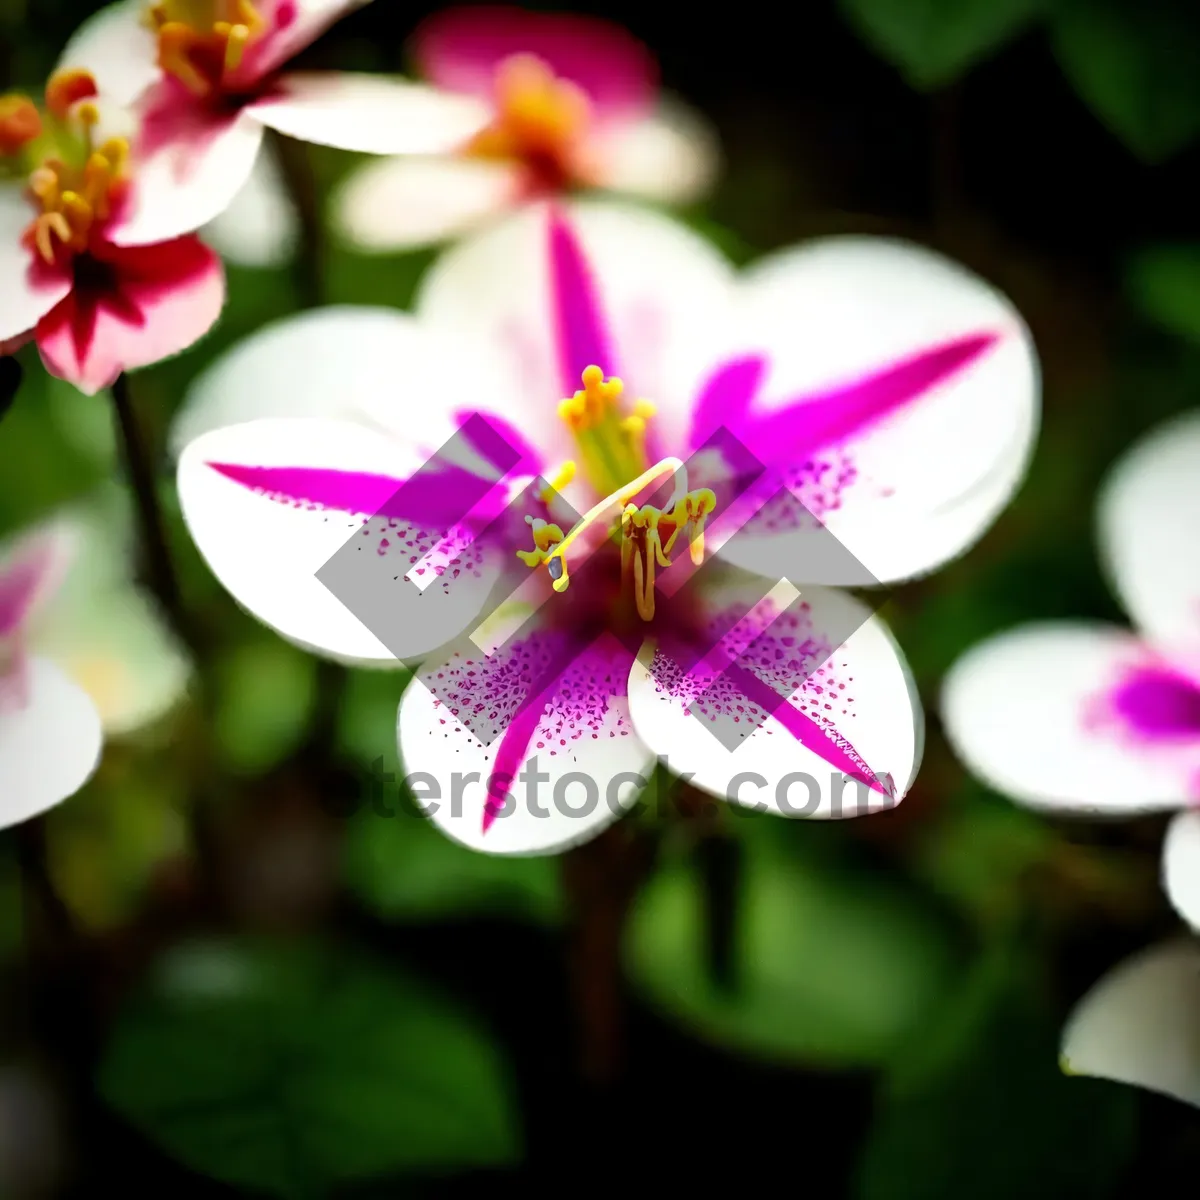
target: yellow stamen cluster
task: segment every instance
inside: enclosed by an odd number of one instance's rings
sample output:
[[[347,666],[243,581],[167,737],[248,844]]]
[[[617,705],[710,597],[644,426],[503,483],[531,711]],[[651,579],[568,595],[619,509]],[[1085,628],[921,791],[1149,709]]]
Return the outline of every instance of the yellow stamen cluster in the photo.
[[[95,84],[85,72],[73,71],[57,74],[46,87],[47,105],[73,143],[70,157],[49,156],[29,176],[29,192],[41,211],[26,232],[26,240],[47,264],[54,264],[62,253],[81,253],[87,250],[94,225],[107,219],[120,189],[130,150],[125,139],[111,137],[97,147],[94,136],[99,115],[92,98],[95,94]]]
[[[159,0],[147,9],[146,22],[157,38],[157,63],[163,71],[172,75],[198,96],[205,96],[219,87],[225,75],[239,66],[248,45],[263,32],[266,23],[251,0]]]
[[[681,532],[686,530],[692,562],[699,566],[704,557],[704,524],[716,505],[715,494],[707,487],[688,491],[685,464],[669,456],[595,505],[564,535],[561,527],[537,518],[525,517],[533,532],[535,547],[533,551],[517,551],[518,556],[530,569],[545,564],[556,591],[565,592],[570,582],[567,554],[578,538],[605,522],[620,523],[609,534],[621,533],[622,577],[632,579],[637,612],[647,622],[653,618],[656,569],[671,566],[670,554]],[[674,475],[676,483],[670,503],[664,510],[650,504],[633,505],[632,498],[669,475]],[[673,527],[664,543],[662,526]]]
[[[101,117],[96,104],[97,85],[88,71],[71,69],[57,72],[46,85],[42,111],[26,97],[9,96],[0,101],[0,153],[11,160],[3,165],[6,174],[26,179],[28,196],[38,212],[25,232],[24,241],[46,264],[57,264],[62,256],[87,251],[95,223],[108,219],[120,194],[129,153],[127,141],[116,137],[97,145],[96,132]]]
[[[469,153],[479,157],[525,160],[540,170],[570,176],[575,146],[589,119],[590,107],[586,94],[573,83],[557,77],[543,61],[532,55],[520,54],[504,60],[497,69],[495,84],[496,118],[470,144]]]

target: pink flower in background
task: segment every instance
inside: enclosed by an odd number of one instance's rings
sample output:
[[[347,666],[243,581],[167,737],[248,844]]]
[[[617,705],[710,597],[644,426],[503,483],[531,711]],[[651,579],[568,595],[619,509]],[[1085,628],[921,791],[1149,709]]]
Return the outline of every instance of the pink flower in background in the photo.
[[[72,547],[61,531],[39,532],[0,550],[0,828],[22,823],[74,794],[90,777],[99,761],[102,739],[101,718],[86,693],[49,660],[30,653],[27,631],[59,586],[68,569]]]
[[[113,237],[130,200],[129,146],[124,137],[102,137],[95,80],[85,71],[65,71],[54,76],[46,88],[46,112],[39,114],[36,135],[22,139],[1,162],[14,182],[0,186],[0,345],[9,348],[34,339],[47,370],[91,395],[110,385],[120,372],[147,365],[182,351],[211,329],[224,302],[224,277],[219,258],[193,236],[178,237],[153,246],[118,246]]]
[[[224,211],[251,175],[267,127],[299,139],[361,152],[386,154],[446,152],[467,141],[487,123],[487,108],[474,100],[398,80],[344,72],[304,73],[284,71],[288,61],[361,0],[161,0],[148,4],[122,2],[105,9],[83,25],[70,42],[62,60],[92,70],[104,94],[136,105],[140,128],[132,150],[139,170],[128,208],[113,232],[113,240],[123,246],[162,241],[199,228]]]
[[[413,48],[420,75],[447,94],[479,97],[491,107],[489,126],[455,155],[429,159],[386,160],[366,165],[349,177],[335,201],[335,222],[347,239],[367,251],[396,249],[449,238],[516,204],[576,187],[606,189],[679,205],[697,198],[710,184],[716,170],[716,141],[700,117],[660,93],[655,62],[648,49],[619,27],[592,17],[528,12],[510,7],[467,7],[448,10],[427,20],[414,35]]]
[[[415,316],[347,307],[318,311],[262,332],[201,379],[185,405],[178,485],[188,528],[213,571],[238,602],[290,640],[337,659],[378,665],[427,658],[400,706],[399,738],[406,769],[439,780],[442,799],[431,819],[464,845],[495,853],[549,853],[594,835],[630,804],[657,758],[722,798],[787,815],[838,816],[843,779],[860,813],[897,804],[911,783],[920,757],[920,713],[904,661],[883,624],[834,585],[889,581],[929,571],[973,543],[1004,505],[1022,475],[1037,418],[1037,371],[1029,336],[1008,301],[964,270],[918,247],[867,238],[836,238],[778,253],[739,277],[714,247],[671,220],[645,210],[586,204],[533,206],[444,255],[424,282]],[[785,487],[807,507],[768,504],[752,517],[734,494],[737,451],[728,434],[766,468],[752,510]],[[336,554],[357,574],[352,595],[332,591],[318,574]],[[468,639],[492,586],[503,576],[513,598]],[[569,813],[555,799],[580,773],[598,789],[598,800],[571,792]],[[429,472],[421,468],[456,432],[470,444]],[[725,722],[744,731],[732,751],[704,725]],[[799,771],[815,778],[820,795],[787,792]],[[804,563],[804,578],[778,582],[785,564]],[[466,773],[466,790],[451,800],[453,773]]]
[[[948,735],[961,760],[989,785],[1023,803],[1055,813],[1112,816],[1182,810],[1170,823],[1164,848],[1163,875],[1167,893],[1181,916],[1200,929],[1200,645],[1200,414],[1176,418],[1147,436],[1115,466],[1099,502],[1099,538],[1112,587],[1133,619],[1134,631],[1104,623],[1056,621],[1020,627],[992,638],[964,655],[946,678],[943,708]]]

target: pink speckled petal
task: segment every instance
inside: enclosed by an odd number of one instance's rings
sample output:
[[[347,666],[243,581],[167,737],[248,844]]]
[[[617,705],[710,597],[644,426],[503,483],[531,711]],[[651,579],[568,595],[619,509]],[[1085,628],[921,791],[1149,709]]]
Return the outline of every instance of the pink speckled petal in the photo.
[[[559,76],[571,81],[586,92],[596,110],[604,116],[632,116],[650,110],[657,92],[657,70],[652,56],[646,48],[623,29],[604,20],[577,15],[536,13],[504,6],[450,8],[427,19],[414,36],[414,47],[421,74],[443,88],[490,97],[497,65],[516,54],[532,54],[544,62]]]
[[[920,762],[922,719],[908,669],[885,626],[845,593],[778,586],[761,602],[762,589],[739,582],[716,589],[707,596],[709,617],[700,661],[690,662],[698,648],[663,643],[641,655],[630,676],[630,707],[636,730],[675,771],[694,773],[694,784],[729,801],[786,816],[824,818],[865,815],[896,806],[908,790]]]
[[[578,646],[565,630],[523,630],[530,611],[521,608],[503,620],[505,641],[489,656],[469,641],[425,664],[407,690],[400,707],[398,733],[404,769],[429,817],[450,837],[473,849],[496,854],[528,855],[557,853],[594,836],[622,814],[652,775],[654,757],[631,727],[626,690],[631,653],[608,635]],[[550,686],[531,701],[531,681],[549,680]]]
[[[266,22],[268,31],[255,43],[251,44],[237,70],[228,77],[229,87],[250,89],[265,76],[277,70],[296,54],[313,42],[342,17],[367,4],[371,0],[266,0],[259,7],[260,14]]]
[[[946,677],[941,704],[944,726],[954,749],[967,767],[998,791],[1033,807],[1093,814],[1119,814],[1171,809],[1182,805],[1196,784],[1200,762],[1200,688],[1160,659],[1129,632],[1109,625],[1062,622],[1025,625],[981,643],[960,658]]]
[[[502,565],[511,566],[512,556],[492,554],[461,525],[446,518],[473,485],[462,470],[439,492],[441,475],[426,490],[410,490],[407,483],[427,461],[420,449],[354,423],[315,419],[263,419],[210,432],[187,444],[179,460],[178,485],[184,516],[195,543],[220,581],[242,606],[290,641],[337,660],[386,667],[427,652],[458,634],[479,611]],[[317,575],[337,556],[340,566],[333,578],[337,593]],[[485,479],[477,491],[487,495],[492,485]],[[422,610],[417,618],[409,611],[419,600]]]

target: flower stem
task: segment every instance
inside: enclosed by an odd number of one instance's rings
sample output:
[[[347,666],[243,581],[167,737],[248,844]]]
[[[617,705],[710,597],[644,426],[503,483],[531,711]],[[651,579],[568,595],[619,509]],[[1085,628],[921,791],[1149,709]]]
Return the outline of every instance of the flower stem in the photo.
[[[186,617],[167,539],[152,466],[138,425],[126,375],[118,375],[111,388],[114,409],[124,463],[135,504],[145,573],[150,586],[172,628],[183,643],[199,660],[199,651],[194,634]]]
[[[579,1039],[579,1071],[586,1082],[595,1087],[609,1087],[622,1072],[625,1054],[625,1008],[621,961],[621,946],[628,910],[653,866],[658,840],[626,821],[605,831],[594,840],[567,852],[562,859],[563,885],[569,908],[569,968]]]
[[[20,868],[26,902],[32,911],[28,914],[27,922],[38,922],[60,953],[67,947],[74,947],[81,937],[79,927],[69,907],[59,894],[55,886],[48,867],[45,822],[45,816],[37,816],[26,821],[14,830],[17,857]],[[39,931],[39,925],[35,925],[30,934]],[[41,941],[41,937],[31,937],[35,943]]]

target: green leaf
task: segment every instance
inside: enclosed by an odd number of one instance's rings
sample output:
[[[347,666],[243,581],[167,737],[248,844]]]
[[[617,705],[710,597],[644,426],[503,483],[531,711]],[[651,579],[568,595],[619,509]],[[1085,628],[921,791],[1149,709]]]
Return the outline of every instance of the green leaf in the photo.
[[[1046,7],[1047,0],[841,0],[842,10],[876,52],[896,66],[913,87],[926,91],[950,83],[982,58],[1015,35]]]
[[[1127,287],[1134,301],[1147,316],[1169,330],[1195,342],[1200,342],[1200,244],[1192,244],[1147,248],[1133,257],[1127,272]]]
[[[853,1200],[1007,1200],[1017,1195],[1024,1200],[1099,1200],[1114,1193],[1132,1149],[1136,1100],[1133,1090],[1100,1081],[1068,1078],[1058,1069],[1058,1022],[1034,989],[1030,976],[1006,952],[986,957],[966,976],[952,1003],[931,1025],[928,1043],[914,1042],[922,1070],[906,1072],[883,1096],[859,1166]]]
[[[690,862],[671,862],[653,879],[635,907],[627,948],[630,972],[646,998],[705,1038],[753,1054],[828,1066],[865,1066],[883,1063],[920,1027],[948,984],[955,965],[947,928],[912,893],[869,876],[827,873],[814,864],[789,859],[758,838],[744,842],[743,884],[734,925],[736,987],[727,993],[711,980],[706,960],[704,905],[699,874]]]
[[[1200,27],[1194,7],[1173,5],[1162,0],[1143,0],[1133,5],[1124,0],[1105,0],[1101,3],[1069,3],[1052,21],[1052,35],[1058,61],[1076,91],[1102,122],[1136,154],[1150,163],[1162,161],[1186,147],[1200,132]]]
[[[441,997],[412,978],[328,946],[227,943],[180,947],[161,962],[122,1012],[98,1073],[105,1101],[181,1163],[225,1182],[286,1197],[321,1196],[338,1184],[393,1173],[504,1166],[518,1159],[519,1146],[502,1065],[486,1037]]]
[[[219,706],[215,721],[215,731],[225,767],[233,771],[253,775],[270,769],[296,748],[303,737],[315,697],[315,660],[275,637],[268,635],[238,648],[218,663]]]
[[[385,918],[419,920],[475,915],[510,915],[550,924],[560,919],[562,909],[558,860],[550,857],[514,857],[483,854],[455,843],[411,806],[399,803],[394,785],[387,785],[390,793],[385,805],[394,815],[380,815],[368,803],[351,822],[347,832],[345,869],[348,886],[366,904]]]

